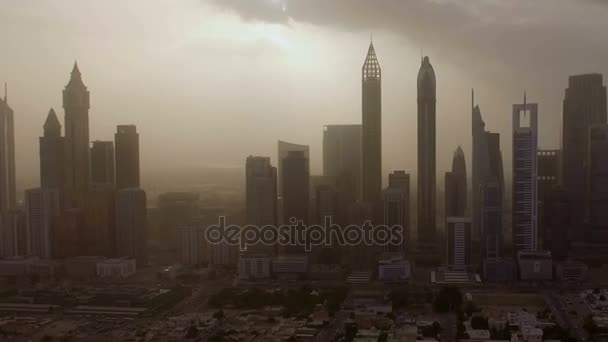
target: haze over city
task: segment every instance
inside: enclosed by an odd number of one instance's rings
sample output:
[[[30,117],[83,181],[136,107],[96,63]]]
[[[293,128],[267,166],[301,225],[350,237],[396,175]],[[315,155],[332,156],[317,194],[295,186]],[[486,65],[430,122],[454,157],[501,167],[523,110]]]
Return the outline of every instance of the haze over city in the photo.
[[[8,84],[9,102],[15,111],[18,183],[22,189],[38,183],[37,141],[50,106],[62,117],[61,93],[76,59],[91,93],[91,141],[111,138],[115,124],[136,124],[141,132],[142,177],[144,184],[151,173],[212,167],[240,168],[248,154],[271,156],[276,164],[276,140],[281,139],[311,146],[311,173],[321,174],[322,125],[361,123],[360,70],[371,35],[383,70],[383,170],[404,169],[416,174],[416,76],[422,53],[430,57],[437,74],[437,174],[448,170],[455,145],[470,150],[470,88],[475,89],[488,129],[505,135],[511,128],[510,104],[522,101],[524,88],[530,100],[540,104],[540,148],[559,148],[562,98],[569,74],[608,71],[608,50],[603,33],[607,28],[608,4],[602,1],[457,1],[381,1],[239,0],[215,1],[209,0],[59,1],[1,1],[3,56],[0,62],[0,75]],[[510,174],[510,144],[502,142],[506,174]]]

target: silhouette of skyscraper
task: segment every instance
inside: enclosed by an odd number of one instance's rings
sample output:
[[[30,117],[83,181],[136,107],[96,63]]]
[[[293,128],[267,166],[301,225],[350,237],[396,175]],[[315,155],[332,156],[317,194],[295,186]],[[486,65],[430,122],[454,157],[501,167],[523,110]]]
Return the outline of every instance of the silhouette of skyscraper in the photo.
[[[451,172],[446,172],[445,177],[445,217],[464,217],[466,212],[467,198],[466,166],[464,152],[459,145],[453,156],[452,168]]]
[[[543,249],[550,251],[555,260],[563,260],[567,258],[570,250],[571,218],[572,211],[571,209],[572,201],[569,197],[567,192],[557,186],[546,193],[543,199],[543,204],[542,219],[544,228],[543,235]]]
[[[371,205],[374,219],[379,219],[382,196],[382,123],[381,70],[373,44],[370,42],[367,55],[362,68],[362,183],[362,199]]]
[[[116,192],[115,212],[116,218],[115,226],[116,230],[116,242],[117,256],[128,256],[136,259],[138,266],[145,266],[147,257],[147,234],[146,223],[147,217],[146,198],[146,194],[144,190],[133,188],[121,189]]]
[[[417,203],[418,209],[418,237],[421,242],[428,243],[434,243],[436,236],[436,79],[434,70],[428,57],[423,57],[417,79],[418,105],[418,127],[417,131],[418,139],[418,156],[417,186],[418,199]]]
[[[43,259],[50,259],[56,254],[53,250],[52,240],[57,222],[60,212],[59,190],[55,188],[40,188],[27,190],[25,194],[25,205],[27,228],[29,235],[29,245],[31,254]]]
[[[14,120],[14,112],[8,103],[6,84],[5,89],[4,99],[0,99],[0,215],[16,207],[16,194],[15,171],[15,153]]]
[[[592,230],[592,234],[590,238],[591,242],[597,242],[608,243],[608,125],[604,124],[600,125],[599,124],[590,126],[589,137],[589,144],[588,177],[589,181],[588,192],[588,211],[589,223]]]
[[[246,223],[260,227],[267,225],[276,225],[278,221],[277,192],[277,172],[276,168],[272,166],[269,157],[264,157],[248,156],[246,162]],[[274,246],[259,245],[261,246],[251,246],[248,250],[259,252],[263,252],[270,255],[274,250]]]
[[[113,188],[115,184],[114,145],[112,141],[94,141],[90,150],[91,164],[91,176],[92,184],[97,187],[101,186],[111,188]]]
[[[475,106],[474,94],[472,90],[472,113],[472,176],[472,201],[471,205],[472,217],[472,238],[477,241],[481,236],[481,212],[482,202],[481,193],[482,183],[486,178],[489,172],[489,159],[488,149],[486,141],[487,135],[479,106]]]
[[[328,125],[324,127],[323,138],[323,175],[328,178],[330,183],[336,187],[338,180],[346,178],[355,185],[352,188],[353,195],[356,199],[360,199],[361,193],[361,153],[362,125]]]
[[[562,171],[562,182],[564,189],[572,199],[572,215],[573,227],[579,227],[587,220],[586,213],[586,195],[589,184],[588,178],[587,159],[589,152],[589,128],[595,124],[605,124],[607,120],[607,99],[606,88],[603,84],[603,78],[601,74],[572,75],[569,79],[569,85],[565,92],[565,97],[563,102]],[[575,234],[576,238],[581,235]]]
[[[63,92],[63,104],[65,112],[65,133],[66,155],[66,186],[76,193],[81,193],[89,188],[90,180],[89,125],[90,94],[83,82],[77,63],[75,62],[70,79]]]
[[[287,156],[282,160],[283,174],[283,222],[289,225],[291,217],[299,221],[308,222],[309,214],[309,161],[304,151],[290,151]]]
[[[514,252],[535,250],[538,248],[537,219],[537,163],[538,129],[538,104],[527,103],[524,95],[524,104],[513,104],[513,163],[512,220],[513,244]]]
[[[279,140],[278,143],[278,153],[277,157],[278,161],[278,180],[277,184],[279,197],[283,197],[283,161],[288,155],[290,151],[303,151],[305,157],[308,159],[310,158],[309,146],[291,143]]]
[[[462,217],[448,217],[446,220],[446,236],[447,234],[446,244],[447,264],[450,269],[459,270],[465,270],[472,265],[471,252],[471,224],[470,219]]]
[[[409,199],[410,193],[409,174],[406,174],[405,171],[395,171],[389,175],[389,186],[383,192],[384,224],[390,227],[398,225],[402,227],[402,233],[403,239],[401,245],[388,245],[384,247],[384,252],[397,252],[404,256],[409,246],[408,242],[409,232],[409,220],[410,216]]]
[[[135,125],[118,125],[115,137],[116,185],[116,189],[135,188],[140,188],[140,171],[139,148],[139,136]]]
[[[537,159],[537,175],[538,223],[538,240],[540,249],[544,249],[544,245],[540,246],[541,242],[544,244],[546,229],[544,222],[546,215],[544,215],[544,209],[545,197],[555,189],[559,185],[560,179],[560,171],[561,167],[560,158],[561,153],[560,150],[538,150]]]
[[[44,124],[44,131],[43,136],[39,138],[40,152],[40,183],[42,188],[51,188],[63,190],[66,179],[65,174],[65,141],[61,134],[61,125],[56,115],[55,111],[51,108]]]

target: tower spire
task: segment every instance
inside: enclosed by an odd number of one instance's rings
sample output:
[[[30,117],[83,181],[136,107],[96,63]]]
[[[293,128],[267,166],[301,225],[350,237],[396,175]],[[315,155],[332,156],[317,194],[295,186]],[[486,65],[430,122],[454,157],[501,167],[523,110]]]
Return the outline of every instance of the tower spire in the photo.
[[[7,105],[8,104],[7,99],[7,83],[5,80],[4,89],[4,101]]]
[[[475,99],[474,88],[472,88],[471,91],[471,109],[474,110],[475,104]]]

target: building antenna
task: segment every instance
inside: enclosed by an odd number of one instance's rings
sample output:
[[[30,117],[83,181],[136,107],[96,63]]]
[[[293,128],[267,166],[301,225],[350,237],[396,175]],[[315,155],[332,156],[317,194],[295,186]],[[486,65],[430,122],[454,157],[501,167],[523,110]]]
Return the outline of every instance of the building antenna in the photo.
[[[471,109],[474,110],[475,105],[475,101],[474,96],[475,98],[474,92],[474,88],[472,88],[471,91]]]
[[[4,89],[5,87],[4,91],[5,89],[4,94],[4,102],[7,103],[7,83],[5,80],[5,85]]]

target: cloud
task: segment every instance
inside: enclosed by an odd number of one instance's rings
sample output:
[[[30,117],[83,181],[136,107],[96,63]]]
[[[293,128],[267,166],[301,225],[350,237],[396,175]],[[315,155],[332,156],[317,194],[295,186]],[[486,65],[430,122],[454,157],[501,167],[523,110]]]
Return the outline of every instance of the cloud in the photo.
[[[219,6],[233,11],[245,19],[277,23],[287,23],[291,20],[352,32],[386,31],[397,34],[430,52],[449,56],[454,64],[488,73],[489,79],[507,69],[519,71],[523,73],[538,72],[551,75],[559,70],[575,69],[572,65],[600,59],[608,60],[608,47],[603,42],[603,33],[608,32],[608,7],[605,1],[592,0],[582,1],[556,0],[506,0],[386,0],[380,1],[358,0],[207,0]]]

